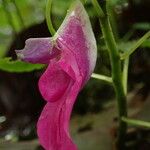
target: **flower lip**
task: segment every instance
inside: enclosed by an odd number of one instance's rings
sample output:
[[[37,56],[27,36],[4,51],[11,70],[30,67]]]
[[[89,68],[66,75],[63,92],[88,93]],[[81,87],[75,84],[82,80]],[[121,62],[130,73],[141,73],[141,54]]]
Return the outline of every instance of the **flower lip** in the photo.
[[[60,50],[55,47],[54,46],[55,43],[54,42],[52,38],[31,38],[27,40],[25,44],[25,48],[21,50],[15,50],[16,53],[18,58],[22,60],[27,62],[34,63],[49,64],[50,59],[52,59],[58,56],[61,52]]]

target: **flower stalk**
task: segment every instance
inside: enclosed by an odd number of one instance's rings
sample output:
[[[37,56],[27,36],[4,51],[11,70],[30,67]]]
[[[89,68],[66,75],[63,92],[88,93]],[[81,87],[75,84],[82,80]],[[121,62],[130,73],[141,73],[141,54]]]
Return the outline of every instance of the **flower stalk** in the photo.
[[[46,20],[48,28],[52,36],[54,35],[56,31],[55,30],[52,23],[51,17],[50,13],[51,15],[51,10],[52,6],[51,8],[52,4],[52,0],[47,0],[46,9]]]

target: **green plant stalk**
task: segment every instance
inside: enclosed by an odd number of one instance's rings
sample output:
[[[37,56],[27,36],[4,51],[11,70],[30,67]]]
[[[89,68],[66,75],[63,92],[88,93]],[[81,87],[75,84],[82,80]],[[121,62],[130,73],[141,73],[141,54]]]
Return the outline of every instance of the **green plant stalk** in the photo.
[[[122,79],[121,61],[120,59],[119,52],[117,49],[117,46],[114,37],[111,27],[110,23],[109,18],[107,15],[106,17],[100,18],[100,22],[103,35],[109,52],[111,64],[112,70],[112,78],[116,95],[118,107],[118,118],[119,122],[117,142],[117,146],[119,150],[124,148],[125,137],[127,128],[127,123],[122,121],[121,118],[123,117],[127,117],[127,109],[126,96],[124,90]]]
[[[124,93],[127,94],[127,89],[128,75],[129,61],[129,57],[125,59],[123,63],[124,63],[123,66],[123,83],[124,89]]]
[[[112,78],[104,75],[93,73],[91,76],[92,78],[100,80],[105,81],[108,83],[112,84]]]
[[[112,69],[112,79],[116,95],[117,102],[118,108],[118,116],[119,124],[117,138],[117,146],[119,150],[121,150],[125,148],[124,144],[127,127],[127,123],[122,121],[121,117],[127,117],[127,107],[126,96],[123,84],[123,80],[121,63],[119,51],[118,52],[117,47],[110,23],[109,17],[108,16],[106,12],[105,16],[102,16],[100,12],[97,11],[101,10],[97,8],[102,8],[99,6],[99,7],[95,5],[100,5],[98,4],[97,0],[93,0],[93,5],[95,8],[99,17],[103,36],[105,40],[105,42],[109,52],[111,65]],[[107,11],[109,12],[108,9]],[[108,1],[107,2],[108,4]]]
[[[135,126],[139,126],[143,127],[150,128],[150,122],[147,122],[139,120],[131,119],[124,117],[122,117],[122,120],[127,123]]]
[[[112,3],[113,0],[110,0],[108,7],[109,7],[109,12],[111,25],[116,42],[117,41],[119,41],[118,27],[117,20],[114,8],[114,5]]]
[[[52,36],[57,32],[55,30],[52,23],[51,17],[50,13],[51,15],[51,10],[52,0],[47,0],[46,9],[46,20],[48,28]]]

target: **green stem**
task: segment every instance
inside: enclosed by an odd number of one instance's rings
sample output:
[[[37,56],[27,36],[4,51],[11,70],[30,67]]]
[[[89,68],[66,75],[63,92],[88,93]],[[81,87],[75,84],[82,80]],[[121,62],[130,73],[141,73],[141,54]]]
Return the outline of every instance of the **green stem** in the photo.
[[[129,50],[123,54],[121,55],[121,59],[125,59],[131,55],[144,41],[150,37],[150,31],[148,32],[141,38],[140,39],[134,46],[133,44],[133,47]]]
[[[118,148],[119,150],[124,148],[125,137],[127,128],[127,124],[120,119],[124,116],[126,117],[127,115],[127,110],[126,97],[123,86],[122,79],[121,62],[119,57],[119,53],[117,50],[116,42],[115,42],[113,34],[111,28],[109,20],[109,18],[107,17],[100,19],[101,29],[102,27],[102,32],[104,36],[107,47],[108,48],[111,62],[112,72],[112,78],[114,85],[118,106],[119,123],[118,136]]]
[[[109,4],[108,8],[109,6],[109,10],[110,20],[111,24],[114,35],[116,41],[119,41],[118,26],[118,25],[115,12],[114,7],[116,7],[112,4],[112,0],[111,2],[110,0]]]
[[[51,10],[52,0],[47,0],[46,9],[46,20],[48,28],[52,36],[56,33],[56,32],[52,24],[51,16],[50,13],[51,15]]]
[[[91,77],[96,79],[105,81],[112,84],[112,78],[107,76],[94,73],[91,75]]]
[[[108,15],[105,15],[105,17],[100,17],[100,23],[103,35],[109,52],[111,64],[112,70],[112,78],[115,91],[117,100],[118,108],[118,114],[119,124],[118,133],[117,142],[117,146],[119,150],[125,148],[124,141],[125,143],[125,138],[127,127],[127,123],[122,121],[121,118],[123,117],[127,117],[127,109],[126,96],[124,90],[122,79],[122,71],[121,62],[119,54],[119,50],[118,52],[117,47],[115,40],[110,23],[110,21]],[[96,7],[95,8],[96,10]]]
[[[147,122],[139,120],[131,119],[124,117],[122,117],[122,121],[123,121],[129,124],[136,126],[142,126],[143,127],[150,128],[150,122]]]
[[[126,95],[127,93],[127,87],[128,75],[129,61],[129,57],[124,60],[123,69],[123,81],[124,91]]]

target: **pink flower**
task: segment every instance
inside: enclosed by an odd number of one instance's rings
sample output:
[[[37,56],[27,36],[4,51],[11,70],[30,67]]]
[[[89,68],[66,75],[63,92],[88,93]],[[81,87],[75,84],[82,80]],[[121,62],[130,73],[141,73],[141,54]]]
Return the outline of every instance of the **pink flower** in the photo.
[[[69,122],[72,109],[74,103],[78,94],[90,77],[92,73],[95,66],[96,59],[97,53],[96,43],[95,39],[88,16],[81,2],[80,1],[76,1],[69,10],[67,16],[55,35],[51,38],[46,38],[28,39],[26,42],[26,47],[22,50],[16,51],[19,58],[25,61],[33,63],[41,63],[48,64],[47,70],[44,72],[39,81],[39,88],[41,93],[43,97],[47,102],[47,103],[42,112],[37,125],[39,140],[42,146],[47,150],[77,150],[77,146],[73,143],[69,134]]]

